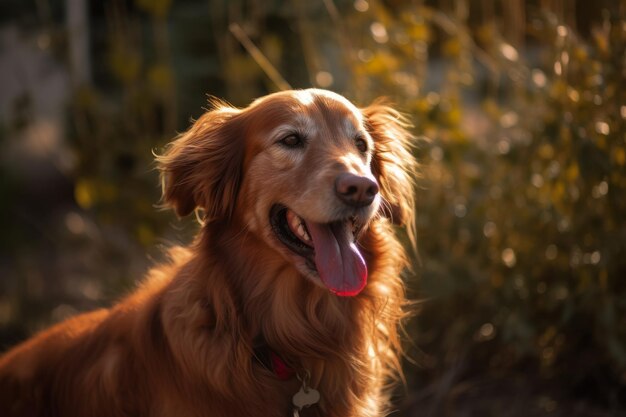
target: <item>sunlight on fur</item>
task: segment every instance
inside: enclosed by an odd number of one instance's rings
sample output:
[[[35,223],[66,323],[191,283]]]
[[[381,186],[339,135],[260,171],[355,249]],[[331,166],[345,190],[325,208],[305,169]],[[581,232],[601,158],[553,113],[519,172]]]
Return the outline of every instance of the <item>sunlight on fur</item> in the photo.
[[[0,357],[0,416],[248,416],[283,417],[292,415],[292,397],[302,385],[297,376],[310,373],[310,386],[320,392],[320,401],[300,411],[302,416],[351,417],[380,416],[389,411],[389,391],[401,374],[399,325],[405,314],[406,299],[401,274],[409,265],[407,255],[394,232],[394,225],[406,227],[411,245],[415,245],[413,181],[416,165],[409,148],[412,139],[405,119],[382,100],[360,110],[332,91],[312,90],[279,92],[256,100],[248,108],[238,109],[218,101],[156,159],[163,178],[163,206],[170,207],[180,216],[202,212],[202,228],[190,246],[169,249],[169,261],[152,269],[135,291],[111,308],[77,316],[34,336]],[[265,349],[294,372],[284,379],[258,357]]]

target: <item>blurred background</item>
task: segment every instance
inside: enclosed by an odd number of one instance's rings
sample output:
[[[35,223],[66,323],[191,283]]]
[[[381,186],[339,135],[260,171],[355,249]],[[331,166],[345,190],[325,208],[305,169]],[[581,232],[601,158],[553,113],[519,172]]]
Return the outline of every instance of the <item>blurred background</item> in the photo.
[[[626,8],[624,1],[546,0],[268,0],[1,0],[0,11],[0,352],[44,327],[79,312],[108,305],[130,290],[148,267],[161,259],[164,246],[188,242],[197,228],[193,219],[177,220],[172,213],[156,209],[161,194],[152,155],[202,113],[210,94],[243,107],[260,95],[286,88],[322,87],[334,90],[363,105],[384,94],[412,119],[421,171],[417,186],[419,263],[406,278],[412,297],[421,300],[416,317],[407,324],[406,386],[398,391],[395,416],[622,416],[626,414]]]

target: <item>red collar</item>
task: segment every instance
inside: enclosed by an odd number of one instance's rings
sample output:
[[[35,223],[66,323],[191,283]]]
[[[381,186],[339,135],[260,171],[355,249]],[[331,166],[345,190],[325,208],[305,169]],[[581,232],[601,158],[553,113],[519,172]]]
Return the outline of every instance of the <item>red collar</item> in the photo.
[[[278,354],[273,351],[270,351],[272,369],[277,377],[282,380],[286,380],[291,378],[294,375],[295,371],[290,367],[286,363]]]
[[[283,359],[283,358],[270,348],[266,342],[263,342],[254,348],[254,357],[259,364],[265,368],[272,371],[277,378],[281,380],[289,380],[295,373],[294,369],[289,366]]]

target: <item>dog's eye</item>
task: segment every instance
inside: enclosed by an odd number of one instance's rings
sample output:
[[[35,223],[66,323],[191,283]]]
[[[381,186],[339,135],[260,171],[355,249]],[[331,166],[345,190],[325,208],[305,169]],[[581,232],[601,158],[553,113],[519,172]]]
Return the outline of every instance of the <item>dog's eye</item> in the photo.
[[[358,150],[362,153],[366,153],[368,149],[368,145],[364,138],[360,137],[357,137],[355,141],[355,144]]]
[[[304,146],[304,142],[302,138],[297,134],[290,134],[284,138],[279,141],[280,144],[286,147],[291,148],[297,148],[302,147]]]

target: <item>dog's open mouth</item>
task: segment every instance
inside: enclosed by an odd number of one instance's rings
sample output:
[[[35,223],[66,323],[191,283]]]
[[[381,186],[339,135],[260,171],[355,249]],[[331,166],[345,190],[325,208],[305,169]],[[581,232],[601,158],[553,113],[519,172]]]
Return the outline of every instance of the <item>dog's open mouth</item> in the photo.
[[[317,223],[305,220],[287,207],[280,205],[273,205],[270,214],[270,222],[274,232],[280,241],[289,249],[296,254],[304,258],[309,268],[316,272],[323,284],[336,294],[342,296],[355,296],[365,287],[367,280],[367,269],[364,259],[356,246],[355,242],[361,227],[356,218],[349,218],[329,223]]]

